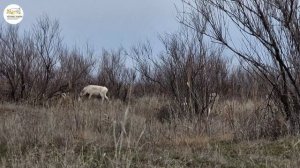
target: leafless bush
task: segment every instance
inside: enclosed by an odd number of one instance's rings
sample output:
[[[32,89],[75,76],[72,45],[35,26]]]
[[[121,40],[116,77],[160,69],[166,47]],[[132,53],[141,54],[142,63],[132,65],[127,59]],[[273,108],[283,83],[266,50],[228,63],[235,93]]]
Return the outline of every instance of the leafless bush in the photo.
[[[222,90],[222,86],[227,76],[227,62],[222,58],[220,56],[222,50],[219,48],[209,48],[206,46],[202,36],[197,36],[187,31],[184,30],[176,34],[166,35],[161,37],[162,42],[166,50],[160,54],[158,58],[152,55],[152,50],[149,43],[141,44],[132,49],[132,56],[137,64],[137,69],[140,73],[141,77],[148,86],[152,88],[159,87],[157,93],[161,95],[164,94],[172,98],[182,111],[186,108],[182,105],[186,103],[187,113],[186,115],[192,115],[196,114],[198,116],[207,115],[207,112],[209,104],[209,94],[215,92],[220,93]]]
[[[246,140],[251,140],[265,138],[269,138],[276,139],[281,136],[286,134],[288,128],[284,119],[282,115],[275,106],[265,106],[265,99],[259,99],[253,100],[249,99],[247,100],[227,100],[223,102],[218,106],[216,110],[219,114],[218,115],[222,118],[222,122],[226,123],[228,130],[231,130],[234,135],[234,139],[238,141],[248,139]]]
[[[38,56],[36,62],[40,66],[36,67],[34,75],[36,77],[34,90],[37,92],[35,96],[37,100],[41,99],[49,92],[48,88],[50,84],[55,77],[55,69],[57,65],[60,52],[62,48],[61,40],[60,29],[58,21],[54,20],[50,20],[49,16],[45,16],[38,19],[37,23],[33,29],[33,34],[34,48]]]
[[[256,72],[251,68],[249,67],[245,67],[242,65],[238,65],[229,73],[228,77],[225,81],[223,87],[224,90],[223,95],[225,100],[241,99],[245,101],[250,100],[265,98],[269,95],[272,89],[265,80],[262,79],[260,74]]]
[[[126,66],[125,65],[126,60],[125,55],[126,57],[126,51],[123,49],[118,49],[117,51],[113,51],[113,49],[110,53],[109,51],[103,50],[102,57],[101,57],[99,70],[97,75],[98,79],[98,83],[109,87],[110,92],[110,96],[114,98],[119,98],[125,101],[128,97],[131,87],[134,83],[136,78],[136,74],[135,70],[131,69]]]
[[[0,71],[2,79],[2,83],[4,86],[8,86],[6,89],[7,92],[6,97],[15,100],[23,99],[28,97],[30,93],[30,85],[33,81],[34,77],[32,75],[34,70],[37,66],[35,61],[37,57],[36,53],[33,51],[34,43],[30,37],[26,37],[21,38],[18,33],[19,31],[17,27],[10,26],[6,28],[2,28],[0,36],[0,48],[1,52],[0,67]]]
[[[190,28],[198,34],[204,34],[216,43],[220,44],[244,61],[263,79],[268,83],[272,93],[273,100],[277,102],[277,107],[280,108],[287,121],[289,122],[291,133],[299,133],[300,124],[299,99],[300,97],[298,72],[299,68],[299,2],[295,0],[280,1],[276,0],[264,0],[260,1],[256,0],[241,1],[243,0],[231,1],[205,0],[206,1],[183,0],[186,7],[183,11],[180,20],[183,24]],[[236,40],[232,40],[235,36],[239,36]],[[235,44],[240,42],[240,46]]]
[[[1,52],[0,67],[1,85],[2,83],[1,94],[9,100],[20,101],[35,102],[48,99],[57,93],[70,91],[76,94],[76,92],[87,80],[90,76],[93,64],[93,52],[87,45],[86,53],[81,52],[79,48],[72,51],[62,47],[62,42],[60,34],[59,21],[53,20],[46,16],[39,18],[31,31],[25,32],[23,36],[20,35],[18,27],[9,26],[7,27],[2,27],[0,35],[0,48]]]
[[[60,54],[59,62],[59,66],[56,70],[56,76],[54,82],[51,86],[52,86],[51,91],[49,94],[49,97],[52,97],[52,95],[58,92],[69,92],[73,94],[72,97],[77,96],[79,91],[85,86],[88,84],[91,79],[92,78],[90,74],[95,63],[94,58],[94,54],[92,50],[92,48],[91,50],[87,44],[85,51],[85,52],[80,51],[80,49],[76,49],[76,48],[71,51],[66,50]]]

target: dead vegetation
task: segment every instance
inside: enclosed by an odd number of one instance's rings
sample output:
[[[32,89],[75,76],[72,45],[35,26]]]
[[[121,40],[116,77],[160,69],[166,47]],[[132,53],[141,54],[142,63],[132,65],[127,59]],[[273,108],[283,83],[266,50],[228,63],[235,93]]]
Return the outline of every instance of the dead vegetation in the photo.
[[[260,101],[250,101],[245,103],[237,101],[225,101],[219,103],[209,117],[199,120],[199,118],[183,118],[175,116],[167,122],[161,122],[158,113],[170,103],[155,97],[143,97],[128,105],[118,100],[112,100],[106,105],[97,100],[87,101],[68,106],[59,104],[48,107],[33,107],[28,105],[4,103],[0,107],[0,137],[1,167],[8,167],[194,167],[203,166],[207,167],[224,166],[240,167],[240,165],[253,166],[263,165],[267,167],[274,165],[285,165],[292,168],[298,162],[298,158],[294,156],[299,150],[296,137],[276,138],[270,140],[269,135],[274,135],[273,131],[279,131],[286,128],[284,123],[270,119],[272,115],[268,116],[264,113],[256,113],[260,106]],[[284,163],[276,160],[285,157]]]
[[[97,57],[90,46],[67,48],[63,43],[58,21],[52,20],[47,16],[40,17],[29,31],[22,36],[18,27],[1,27],[0,35],[0,162],[2,167],[297,167],[299,160],[300,101],[299,58],[299,2],[294,0],[279,1],[275,0],[220,1],[216,0],[183,0],[183,10],[178,9],[178,20],[183,26],[178,32],[161,35],[160,39],[164,48],[158,55],[154,54],[150,42],[137,44],[130,49],[122,48],[102,51],[101,56]],[[96,99],[79,102],[78,97],[83,87],[89,85],[107,85],[109,102],[102,104]],[[238,34],[230,30],[239,30]],[[240,39],[233,40],[238,35]]]

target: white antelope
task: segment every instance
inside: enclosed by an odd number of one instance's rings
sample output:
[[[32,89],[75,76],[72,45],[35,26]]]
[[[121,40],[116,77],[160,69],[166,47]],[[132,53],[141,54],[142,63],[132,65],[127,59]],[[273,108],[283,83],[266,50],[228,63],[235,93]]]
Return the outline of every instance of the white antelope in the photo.
[[[101,96],[102,100],[103,103],[104,99],[109,100],[109,99],[106,95],[108,91],[107,87],[103,86],[93,85],[89,85],[85,87],[84,87],[80,94],[80,97],[89,95],[89,99],[91,99],[92,96]]]

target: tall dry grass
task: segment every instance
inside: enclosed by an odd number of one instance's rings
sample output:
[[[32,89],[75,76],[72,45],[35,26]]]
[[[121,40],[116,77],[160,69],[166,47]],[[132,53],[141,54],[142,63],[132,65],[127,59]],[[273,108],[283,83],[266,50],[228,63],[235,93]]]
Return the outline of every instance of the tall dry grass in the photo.
[[[81,102],[69,102],[65,104],[59,103],[44,107],[36,107],[6,103],[0,105],[0,154],[2,167],[179,167],[197,164],[194,163],[195,157],[206,158],[206,154],[211,155],[215,149],[208,146],[217,142],[231,142],[257,139],[267,137],[278,137],[285,129],[284,121],[275,112],[265,108],[262,101],[249,101],[245,102],[233,101],[222,101],[217,104],[209,115],[201,119],[195,115],[194,119],[176,116],[164,121],[159,118],[162,109],[172,106],[172,102],[166,98],[150,97],[143,97],[132,101],[129,105],[117,100],[102,104],[101,101],[94,100]],[[219,153],[215,154],[218,164],[223,158]],[[195,150],[204,151],[203,155],[194,156]],[[162,112],[170,112],[166,110]]]

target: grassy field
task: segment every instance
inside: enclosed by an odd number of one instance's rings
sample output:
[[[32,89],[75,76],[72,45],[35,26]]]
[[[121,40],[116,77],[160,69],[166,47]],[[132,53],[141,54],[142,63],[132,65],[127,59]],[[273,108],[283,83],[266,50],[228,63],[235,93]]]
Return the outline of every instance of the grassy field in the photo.
[[[263,104],[258,101],[239,102],[235,101],[223,101],[218,103],[209,116],[203,119],[195,118],[173,118],[171,122],[161,122],[161,115],[168,106],[169,101],[162,98],[150,97],[144,97],[127,104],[117,100],[112,100],[106,105],[96,100],[80,102],[67,102],[63,105],[57,104],[36,107],[20,104],[4,103],[0,104],[0,147],[1,167],[103,167],[283,167],[297,167],[300,163],[300,138],[293,136],[278,136],[285,128],[285,123],[279,116],[275,117],[267,112]]]

